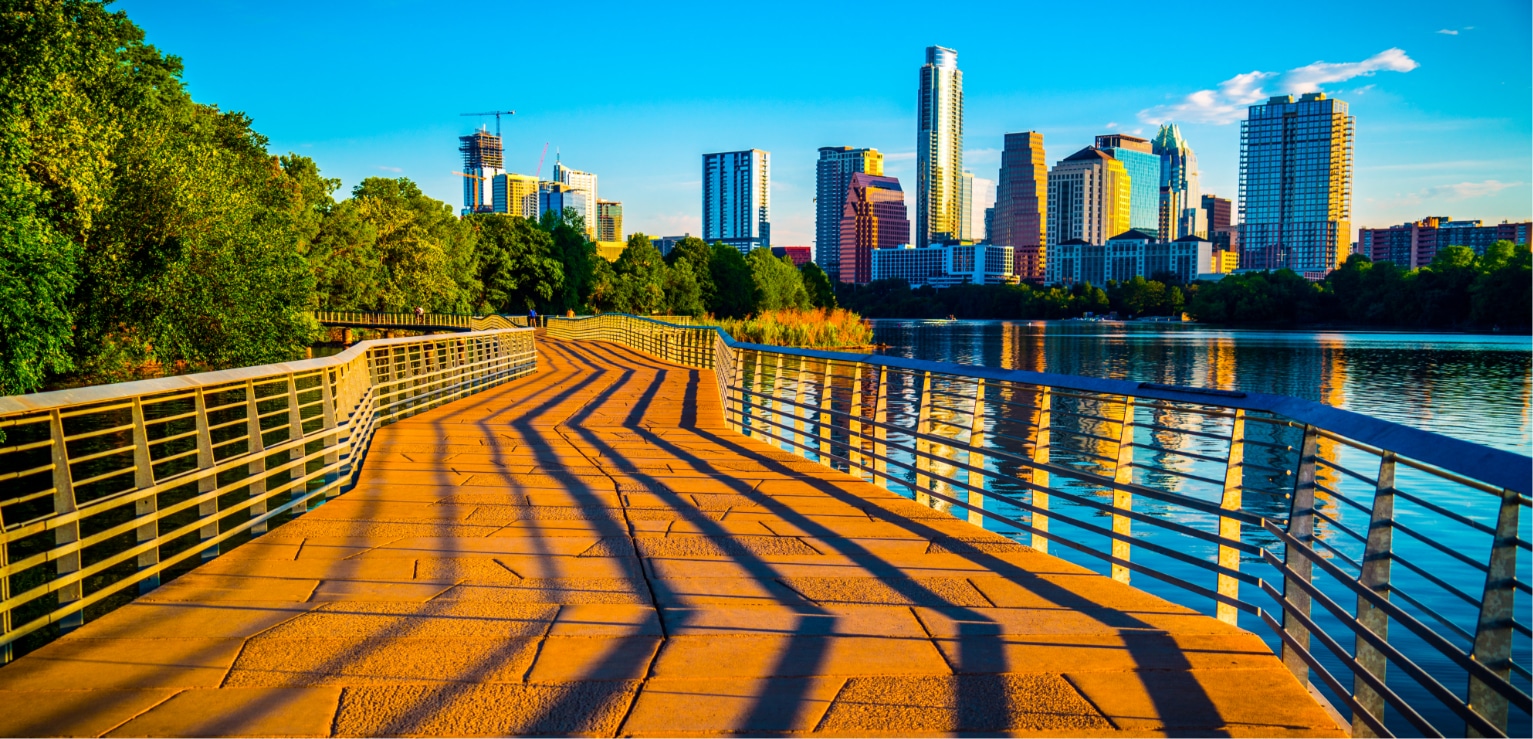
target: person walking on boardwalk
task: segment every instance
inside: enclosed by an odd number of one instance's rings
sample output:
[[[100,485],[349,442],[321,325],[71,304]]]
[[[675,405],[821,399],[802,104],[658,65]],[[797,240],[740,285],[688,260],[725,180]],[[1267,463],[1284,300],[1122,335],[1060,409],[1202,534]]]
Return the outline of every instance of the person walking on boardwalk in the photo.
[[[424,314],[425,312],[423,307],[417,306],[414,311],[415,316],[417,323],[424,323]]]

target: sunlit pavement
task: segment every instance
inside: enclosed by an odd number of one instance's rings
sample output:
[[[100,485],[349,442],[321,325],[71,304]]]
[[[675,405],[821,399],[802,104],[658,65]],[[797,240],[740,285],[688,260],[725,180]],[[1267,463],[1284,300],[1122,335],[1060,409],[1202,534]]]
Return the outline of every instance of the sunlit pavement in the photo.
[[[617,346],[540,340],[540,373],[383,428],[376,437],[356,489],[0,670],[0,733],[7,735],[593,735],[778,734],[1094,734],[1337,735],[1343,732],[1256,636],[1025,547],[841,473],[726,429],[711,372],[669,366]]]

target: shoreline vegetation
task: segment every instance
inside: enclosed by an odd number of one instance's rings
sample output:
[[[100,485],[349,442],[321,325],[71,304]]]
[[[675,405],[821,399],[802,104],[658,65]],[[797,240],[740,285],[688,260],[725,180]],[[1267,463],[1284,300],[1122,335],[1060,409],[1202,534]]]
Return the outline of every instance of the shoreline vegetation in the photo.
[[[865,319],[853,312],[840,308],[803,310],[792,308],[783,310],[765,311],[746,318],[716,320],[702,319],[699,323],[721,326],[737,341],[800,348],[833,349],[851,349],[872,348],[874,344],[872,327]]]
[[[903,280],[883,280],[864,285],[838,285],[838,303],[869,318],[1053,320],[1116,314],[1120,318],[1173,317],[1185,313],[1196,322],[1212,326],[1311,329],[1342,326],[1346,328],[1526,333],[1533,329],[1533,251],[1509,241],[1497,241],[1479,255],[1465,246],[1444,246],[1430,265],[1410,270],[1355,254],[1323,280],[1314,283],[1288,270],[1231,274],[1216,282],[1179,283],[1172,275],[1138,278],[1099,286],[961,285],[940,289],[910,286]]]

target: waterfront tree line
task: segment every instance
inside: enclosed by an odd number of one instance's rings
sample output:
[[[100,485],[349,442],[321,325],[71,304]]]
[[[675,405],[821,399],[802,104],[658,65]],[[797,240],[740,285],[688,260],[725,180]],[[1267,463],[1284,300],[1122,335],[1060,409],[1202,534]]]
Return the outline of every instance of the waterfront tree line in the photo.
[[[1199,322],[1243,326],[1357,325],[1375,327],[1469,330],[1501,329],[1527,331],[1533,314],[1533,274],[1528,247],[1501,240],[1489,246],[1481,256],[1465,246],[1444,246],[1430,265],[1408,270],[1389,262],[1374,263],[1362,255],[1354,255],[1322,281],[1312,282],[1289,270],[1232,274],[1216,282],[1181,283],[1172,275],[1134,278],[1101,286],[960,285],[946,288],[912,287],[902,280],[883,280],[864,285],[840,285],[836,295],[842,306],[868,317],[899,318],[1055,319],[1112,314],[1127,318],[1187,315]]]
[[[143,32],[125,16],[93,0],[9,0],[0,14],[0,78],[0,394],[31,392],[60,381],[110,382],[161,373],[260,364],[297,358],[320,334],[313,309],[520,313],[606,310],[738,316],[769,308],[825,306],[835,297],[818,268],[801,271],[763,251],[749,254],[688,238],[666,259],[640,234],[614,265],[599,257],[578,219],[569,212],[537,222],[485,213],[459,219],[450,205],[426,196],[409,179],[369,178],[338,199],[339,180],[324,177],[314,161],[299,155],[274,156],[247,116],[193,101],[182,84],[182,61],[145,43]]]

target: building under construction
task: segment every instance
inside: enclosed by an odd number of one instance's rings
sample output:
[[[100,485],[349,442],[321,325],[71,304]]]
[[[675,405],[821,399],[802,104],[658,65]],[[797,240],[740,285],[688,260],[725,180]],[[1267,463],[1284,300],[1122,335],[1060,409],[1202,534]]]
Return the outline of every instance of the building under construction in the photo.
[[[501,137],[479,130],[470,135],[459,137],[459,150],[463,157],[464,193],[464,212],[488,211],[493,208],[488,190],[495,177],[504,172],[504,155]]]

